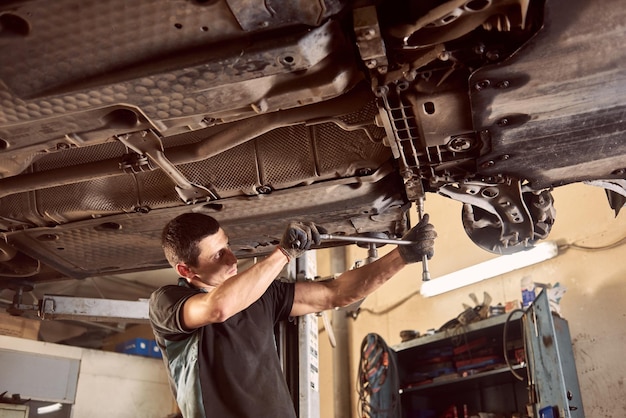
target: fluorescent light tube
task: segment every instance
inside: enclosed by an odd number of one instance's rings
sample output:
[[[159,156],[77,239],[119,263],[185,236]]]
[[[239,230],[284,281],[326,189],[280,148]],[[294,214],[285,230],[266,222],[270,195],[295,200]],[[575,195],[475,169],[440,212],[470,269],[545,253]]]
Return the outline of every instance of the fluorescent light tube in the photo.
[[[64,407],[61,403],[55,403],[49,405],[37,408],[37,414],[39,415],[43,415],[59,411]]]
[[[536,245],[530,249],[521,251],[513,254],[500,256],[496,258],[422,283],[420,293],[425,297],[430,297],[463,287],[531,265],[550,259],[558,255],[558,247],[556,243],[552,241],[547,241]]]

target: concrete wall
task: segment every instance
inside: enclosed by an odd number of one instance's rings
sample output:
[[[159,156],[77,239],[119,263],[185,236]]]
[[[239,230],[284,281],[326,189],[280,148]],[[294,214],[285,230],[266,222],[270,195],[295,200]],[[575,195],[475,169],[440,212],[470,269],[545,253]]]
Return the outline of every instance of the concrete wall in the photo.
[[[572,248],[562,249],[559,256],[549,261],[431,298],[424,298],[418,292],[421,285],[421,264],[410,266],[364,302],[361,313],[357,319],[348,321],[351,412],[350,416],[356,416],[356,395],[355,386],[360,344],[369,332],[379,333],[389,345],[400,343],[400,330],[417,330],[423,333],[429,329],[439,327],[463,311],[462,303],[473,304],[468,296],[472,291],[481,300],[485,291],[491,295],[495,304],[521,298],[520,279],[529,275],[535,282],[551,284],[558,282],[568,289],[561,302],[561,314],[568,321],[573,341],[573,347],[586,416],[597,418],[616,418],[626,416],[626,400],[625,394],[626,364],[623,360],[626,332],[626,244],[611,248],[595,251]],[[616,218],[608,205],[604,191],[595,187],[578,184],[561,187],[553,191],[557,213],[556,222],[548,239],[557,241],[561,247],[574,244],[590,247],[603,247],[626,238],[626,209]],[[433,279],[454,271],[496,257],[479,248],[468,239],[461,225],[461,204],[436,195],[427,195],[426,208],[438,232],[435,257],[429,263]],[[323,331],[320,335],[322,418],[334,417],[333,367],[345,367],[332,364],[333,352]],[[365,258],[365,251],[351,245],[347,252],[349,262]],[[320,253],[318,269],[319,274],[329,274],[326,255]],[[396,304],[411,294],[415,295],[394,309]],[[386,251],[387,246],[380,249],[381,254]],[[391,308],[387,314],[379,314]]]
[[[157,359],[97,350],[91,350],[12,337],[0,336],[0,349],[30,353],[35,356],[40,355],[79,360],[80,365],[75,403],[72,414],[73,418],[165,418],[174,411],[174,402],[169,388],[164,366],[161,360]],[[38,375],[14,375],[3,376],[1,388],[11,394],[11,382],[15,379],[23,379],[27,381],[38,378]],[[29,399],[29,393],[20,393],[22,398]]]

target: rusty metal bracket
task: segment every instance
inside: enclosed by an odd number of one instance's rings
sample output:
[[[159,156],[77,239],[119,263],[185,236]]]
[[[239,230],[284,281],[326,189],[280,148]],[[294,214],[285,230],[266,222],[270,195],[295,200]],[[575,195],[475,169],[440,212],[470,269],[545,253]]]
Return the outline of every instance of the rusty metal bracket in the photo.
[[[218,198],[212,191],[205,187],[197,184],[191,183],[177,167],[166,157],[161,140],[155,133],[149,130],[145,130],[117,136],[118,140],[141,156],[147,156],[149,160],[157,166],[169,177],[174,181],[176,185],[175,189],[182,200],[186,203],[193,203],[203,200],[214,200]]]
[[[388,70],[388,59],[386,55],[386,50],[384,42],[382,38],[375,6],[369,6],[365,7],[354,9],[353,16],[354,27],[357,44],[361,58],[367,68],[379,74],[385,74]]]

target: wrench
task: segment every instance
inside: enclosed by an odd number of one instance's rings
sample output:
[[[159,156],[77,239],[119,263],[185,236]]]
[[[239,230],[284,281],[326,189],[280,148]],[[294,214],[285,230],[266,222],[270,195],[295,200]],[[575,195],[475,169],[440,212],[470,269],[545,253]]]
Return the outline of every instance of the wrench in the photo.
[[[382,238],[366,237],[361,237],[349,236],[326,234],[320,234],[320,239],[325,240],[336,240],[352,242],[372,243],[377,244],[387,244],[404,245],[408,245],[415,244],[415,242],[406,240],[386,239]]]
[[[407,240],[386,239],[382,238],[345,236],[328,234],[320,234],[320,239],[325,240],[335,240],[346,241],[356,243],[360,242],[365,243],[382,244],[405,245],[415,244],[415,242]],[[425,254],[422,259],[422,265],[423,269],[422,276],[422,281],[430,281],[430,274],[428,264],[428,259]],[[417,207],[420,221],[423,215],[423,203]]]
[[[407,240],[388,239],[371,237],[360,237],[325,234],[320,234],[320,240],[335,240],[346,241],[355,243],[359,242],[366,243],[381,244],[404,245],[408,245],[415,244],[415,242]],[[422,259],[422,265],[423,269],[422,276],[422,281],[429,281],[431,278],[428,265],[428,258],[425,254]],[[418,217],[418,223],[423,216],[424,210],[424,199],[420,198],[417,205]],[[300,245],[299,242],[293,244],[297,247]]]

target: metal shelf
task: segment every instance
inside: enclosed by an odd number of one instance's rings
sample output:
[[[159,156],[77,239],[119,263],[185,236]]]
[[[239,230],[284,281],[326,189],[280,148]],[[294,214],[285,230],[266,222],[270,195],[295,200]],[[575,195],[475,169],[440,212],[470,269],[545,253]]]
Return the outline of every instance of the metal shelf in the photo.
[[[445,331],[441,331],[434,334],[421,336],[411,340],[392,346],[393,351],[398,352],[420,346],[450,339],[453,335],[449,332]],[[487,318],[483,320],[469,324],[463,327],[463,333],[470,333],[487,329],[488,328],[499,326],[505,323],[509,315],[508,313]],[[518,311],[513,314],[510,321],[514,321],[520,319],[522,316],[522,312]]]
[[[445,386],[445,390],[458,389],[457,385],[463,386],[466,385],[478,385],[487,386],[501,384],[511,381],[517,380],[513,375],[509,367],[505,366],[494,369],[470,375],[447,379],[443,379],[438,381],[404,389],[400,389],[399,393],[403,394],[406,393],[429,392],[436,388]],[[526,372],[526,365],[514,365],[512,370]]]

